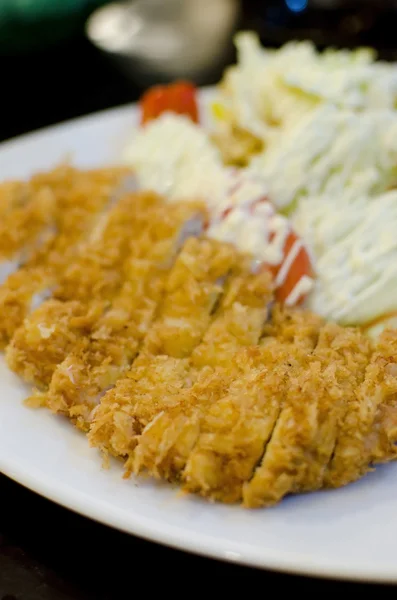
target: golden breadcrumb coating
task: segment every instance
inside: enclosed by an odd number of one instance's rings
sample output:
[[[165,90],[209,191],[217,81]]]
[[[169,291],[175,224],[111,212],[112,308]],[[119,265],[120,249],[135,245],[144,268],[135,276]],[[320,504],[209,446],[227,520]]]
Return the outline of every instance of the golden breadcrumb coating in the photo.
[[[275,338],[296,345],[312,350],[317,343],[319,332],[325,321],[319,316],[309,311],[283,306],[278,303],[274,305],[271,316],[264,329],[262,343],[267,343]]]
[[[187,242],[168,278],[165,287],[165,296],[160,309],[159,317],[149,332],[144,342],[144,351],[154,355],[163,354],[182,358],[190,355],[193,350],[201,340],[210,323],[212,312],[222,292],[223,283],[225,278],[237,259],[237,251],[230,245],[207,239],[190,238]]]
[[[386,330],[380,337],[376,345],[376,350],[371,363],[367,369],[365,385],[373,387],[378,384],[381,389],[377,402],[377,409],[371,432],[367,440],[367,451],[371,459],[375,463],[385,462],[396,459],[397,427],[397,391],[396,387],[397,369],[397,330]]]
[[[147,207],[160,201],[150,195],[141,197],[128,196],[122,199],[111,212],[106,225],[102,227],[102,235],[87,243],[84,254],[69,263],[68,272],[73,273],[75,288],[80,290],[80,301],[83,305],[80,309],[79,317],[83,314],[91,314],[89,322],[92,328],[95,323],[94,316],[98,320],[106,306],[106,300],[110,300],[111,286],[113,286],[115,295],[124,280],[124,269],[130,253],[131,237],[138,238],[138,232],[145,228],[153,215]],[[37,386],[41,387],[50,383],[52,373],[57,365],[63,361],[81,336],[90,334],[87,322],[84,327],[76,326],[75,310],[69,310],[63,303],[50,300],[30,315],[16,332],[10,343],[7,353],[9,366],[22,376],[36,374],[34,382]],[[35,346],[32,341],[32,328],[36,331],[42,321],[47,332],[52,321],[54,324],[53,334],[37,340]],[[103,281],[110,267],[114,270],[111,281],[108,277],[109,288],[103,284],[95,291],[95,283],[104,271]],[[97,260],[90,272],[91,280],[88,276],[85,259],[89,256],[91,265]],[[86,290],[90,283],[94,292],[92,297],[88,297],[82,290]],[[45,374],[45,380],[38,380],[39,373]],[[124,227],[118,226],[121,219]],[[121,248],[127,244],[128,249]],[[55,355],[59,361],[54,362]],[[65,297],[65,286],[62,293]],[[39,344],[40,351],[36,352]],[[76,299],[72,305],[76,306]],[[59,326],[55,328],[57,321]]]
[[[14,180],[11,180],[0,183],[0,214],[1,218],[5,217],[17,206],[23,206],[28,200],[30,196],[27,183],[23,181]]]
[[[201,411],[198,426],[199,432],[180,477],[184,483],[184,490],[229,503],[241,500],[243,483],[249,479],[256,464],[262,455],[263,449],[272,433],[285,393],[285,383],[288,366],[285,345],[279,344],[278,349],[276,345],[262,348],[259,362],[267,365],[259,367],[253,365],[248,352],[241,352],[236,356],[239,369],[225,394],[209,403],[205,400],[201,406],[196,404],[196,410]]]
[[[118,426],[120,412],[129,413],[131,423],[134,419],[133,411],[135,383],[140,365],[157,356],[164,355],[174,358],[187,358],[198,344],[208,327],[213,309],[222,290],[221,282],[233,267],[237,259],[236,252],[228,245],[204,239],[191,238],[187,240],[172,269],[165,283],[165,297],[160,307],[158,316],[145,338],[142,351],[128,375],[126,381],[119,381],[115,389],[110,391],[103,397],[99,406],[94,412],[94,419],[90,434],[91,443],[118,455],[118,449],[112,445],[111,440],[118,436],[113,432]],[[117,393],[122,388],[122,393]],[[123,418],[123,423],[128,419]]]
[[[28,196],[24,203],[17,204],[2,217],[0,224],[0,260],[12,259],[18,251],[20,253],[25,253],[27,260],[34,251],[35,246],[39,243],[40,235],[55,221],[56,205],[56,197],[50,188],[42,188],[33,194],[28,192]],[[25,257],[19,255],[17,260],[23,260]]]
[[[198,373],[194,384],[177,394],[173,394],[162,399],[161,405],[157,409],[156,414],[145,427],[135,441],[136,447],[129,445],[129,457],[126,462],[127,474],[131,471],[136,474],[145,471],[158,478],[163,478],[171,481],[178,480],[200,433],[200,422],[202,415],[202,407],[210,405],[226,394],[232,380],[238,377],[239,371],[238,366],[234,360],[228,369],[205,367]],[[164,386],[162,381],[159,386]]]
[[[287,494],[321,487],[322,478],[335,443],[335,425],[339,415],[333,410],[333,403],[349,401],[349,381],[355,389],[356,380],[362,380],[366,364],[368,363],[370,344],[358,330],[344,329],[335,325],[326,325],[320,332],[318,342],[312,353],[291,372],[284,404],[265,452],[261,463],[256,469],[252,478],[244,487],[244,504],[249,507],[268,506],[278,502]],[[346,384],[341,398],[331,389],[335,382],[335,375],[340,378],[339,385]],[[327,366],[333,365],[328,373]],[[294,347],[303,348],[299,345]]]
[[[191,369],[189,378],[193,382],[198,380],[189,391],[184,392],[180,398],[170,399],[164,396],[163,403],[146,411],[143,419],[139,400],[135,400],[132,408],[135,420],[140,421],[140,429],[146,428],[141,437],[136,453],[127,464],[137,471],[146,467],[149,471],[154,468],[156,475],[161,467],[160,462],[146,451],[155,449],[152,438],[156,434],[160,445],[163,434],[166,438],[169,425],[169,414],[166,412],[157,419],[158,410],[167,411],[170,405],[181,407],[184,412],[190,406],[196,408],[198,393],[204,403],[207,392],[214,402],[213,374],[206,374],[203,381],[197,369],[205,367],[224,367],[225,375],[221,377],[219,368],[216,375],[230,382],[234,373],[237,378],[239,372],[237,366],[233,361],[238,349],[257,343],[268,315],[268,304],[272,297],[272,289],[270,280],[267,274],[253,275],[249,273],[241,274],[231,277],[227,284],[225,294],[208,330],[202,341],[193,352],[190,361]],[[181,418],[174,414],[181,427],[181,434],[186,425],[185,415]],[[212,391],[212,396],[206,388],[207,375]],[[175,471],[171,461],[166,462],[166,468]],[[225,388],[221,384],[215,388],[218,393]],[[150,422],[156,420],[155,428],[151,429]],[[173,427],[174,432],[178,431],[178,427]],[[149,446],[145,443],[148,438]],[[189,435],[189,440],[193,438]]]
[[[205,215],[203,206],[191,203],[168,207],[164,206],[147,211],[147,222],[140,236],[135,238],[131,245],[130,254],[124,266],[124,284],[109,308],[96,323],[85,345],[79,348],[67,357],[67,377],[65,377],[65,365],[61,364],[54,374],[47,397],[47,404],[52,410],[65,412],[65,406],[69,410],[73,408],[73,417],[81,412],[80,426],[98,402],[101,394],[114,384],[131,365],[150,327],[164,293],[169,267],[172,263],[185,236],[190,234],[202,224]],[[79,383],[75,387],[69,376],[76,371]]]
[[[308,469],[301,487],[301,491],[313,491],[323,486],[327,467],[334,453],[337,440],[338,432],[346,410],[355,399],[356,390],[364,380],[365,371],[372,354],[372,346],[369,339],[358,329],[350,328],[342,328],[333,324],[328,324],[321,330],[318,343],[313,355],[315,362],[310,368],[319,370],[317,377],[312,375],[313,385],[312,394],[317,395],[318,422],[317,433],[314,440],[308,463]]]
[[[6,351],[6,358],[8,366],[28,382],[40,388],[49,384],[56,366],[64,359],[66,354],[74,347],[79,339],[88,332],[103,310],[103,305],[99,302],[88,305],[77,301],[62,302],[55,299],[50,299],[41,305],[24,323],[15,333]]]
[[[397,425],[397,415],[395,411],[389,412],[388,407],[393,408],[394,399],[397,392],[397,375],[396,368],[397,332],[387,332],[381,337],[366,369],[361,385],[356,386],[352,399],[345,407],[340,417],[336,444],[333,455],[325,476],[325,485],[331,487],[340,487],[358,479],[370,469],[372,462],[395,458],[394,439],[389,443],[385,444],[384,435],[389,427],[391,435],[395,434],[395,429]],[[382,430],[382,423],[386,417],[389,421],[383,425],[387,428]]]
[[[63,165],[48,173],[39,173],[26,182],[5,182],[0,189],[0,344],[5,346],[8,366],[39,388],[30,399],[31,405],[42,405],[68,416],[79,428],[87,432],[90,444],[124,459],[127,474],[145,472],[153,476],[179,482],[183,490],[221,502],[239,502],[250,508],[275,505],[286,495],[345,485],[365,475],[375,464],[397,459],[397,331],[388,330],[374,344],[358,329],[329,324],[308,311],[273,304],[272,281],[267,273],[251,273],[251,257],[241,255],[230,245],[200,237],[206,217],[203,205],[185,203],[169,205],[153,193],[131,193],[128,169],[81,171]]]
[[[241,372],[231,385],[226,395],[204,409],[200,424],[200,434],[190,455],[182,477],[185,482],[185,489],[219,500],[230,502],[241,500],[244,484],[251,476],[266,447],[285,399],[287,388],[292,374],[308,362],[308,358],[315,344],[315,335],[310,327],[312,316],[305,319],[289,310],[277,313],[277,327],[284,333],[288,328],[288,334],[270,337],[260,347],[254,363],[252,355],[238,354],[241,365]],[[292,344],[291,339],[301,340],[301,344]],[[267,323],[264,330],[269,333],[271,327]]]
[[[55,293],[56,297],[63,300],[74,299],[89,301],[92,297],[111,298],[122,282],[124,262],[128,257],[130,251],[131,241],[135,239],[146,225],[148,216],[148,210],[159,205],[161,201],[157,195],[149,193],[124,195],[113,207],[109,213],[105,213],[96,225],[90,235],[88,242],[74,261],[67,265],[61,277]]]
[[[272,283],[268,272],[257,275],[248,273],[242,273],[230,279],[218,313],[205,334],[202,341],[192,353],[191,362],[194,367],[200,368],[206,365],[227,367],[229,361],[237,349],[246,346],[255,345],[258,341],[268,316],[268,306],[272,299]]]
[[[98,217],[114,195],[125,177],[125,169],[106,169],[102,171],[80,171],[66,167],[60,167],[49,173],[36,175],[27,184],[20,184],[26,197],[39,196],[49,202],[49,198],[54,209],[51,213],[47,211],[32,222],[33,230],[37,230],[35,223],[40,220],[47,225],[33,243],[25,243],[18,256],[18,262],[11,266],[10,274],[0,289],[0,347],[5,347],[14,332],[22,323],[24,318],[41,298],[49,295],[51,290],[55,287],[65,268],[82,249],[81,243],[98,221]],[[8,269],[7,263],[0,266],[0,272]],[[47,222],[51,215],[53,221]]]

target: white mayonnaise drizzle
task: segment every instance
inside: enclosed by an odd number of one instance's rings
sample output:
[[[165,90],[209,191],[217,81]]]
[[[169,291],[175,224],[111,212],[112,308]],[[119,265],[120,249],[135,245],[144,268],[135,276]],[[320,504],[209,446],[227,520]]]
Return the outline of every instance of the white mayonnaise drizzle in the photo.
[[[206,132],[186,118],[171,114],[165,114],[139,131],[125,153],[125,159],[135,169],[139,185],[145,189],[151,189],[166,196],[170,201],[198,199],[206,201],[212,216],[207,235],[219,240],[235,244],[241,251],[253,254],[256,259],[271,265],[279,265],[283,259],[283,248],[290,229],[290,223],[284,216],[278,215],[268,201],[263,202],[267,194],[267,188],[260,174],[226,168],[223,164],[216,148],[210,140]]]

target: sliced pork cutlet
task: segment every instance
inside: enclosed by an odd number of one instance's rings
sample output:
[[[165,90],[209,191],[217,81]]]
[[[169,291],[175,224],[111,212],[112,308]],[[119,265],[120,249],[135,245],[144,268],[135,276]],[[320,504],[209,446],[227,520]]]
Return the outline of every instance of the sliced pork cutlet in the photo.
[[[91,411],[98,403],[102,395],[116,384],[118,379],[130,368],[155,317],[164,292],[169,270],[186,238],[199,232],[203,227],[205,216],[204,206],[184,203],[179,205],[163,206],[150,212],[147,225],[138,239],[133,242],[131,254],[128,259],[125,270],[125,281],[119,293],[114,299],[109,308],[95,324],[90,335],[83,340],[82,344],[70,353],[54,373],[46,399],[47,406],[56,412],[65,412],[78,421],[78,425],[84,428],[88,426]]]
[[[317,340],[322,321],[311,314],[302,311],[275,307],[273,314],[275,322],[266,322],[257,357],[252,360],[252,352],[238,357],[242,370],[231,384],[225,395],[203,409],[200,421],[200,433],[188,459],[182,475],[185,490],[225,502],[236,502],[242,499],[244,485],[249,481],[269,442],[286,398],[290,377],[307,363]]]
[[[307,367],[311,376],[312,386],[306,390],[306,394],[317,400],[317,430],[312,446],[307,453],[307,470],[296,491],[314,491],[323,487],[324,477],[329,463],[335,450],[339,429],[344,419],[347,407],[355,400],[357,388],[361,385],[364,380],[367,366],[371,358],[372,350],[371,341],[357,328],[344,328],[334,324],[327,324],[321,331],[318,344],[313,354],[313,362]],[[306,402],[306,395],[302,400]]]
[[[270,276],[265,273],[260,275],[240,274],[229,277],[225,285],[225,293],[201,342],[194,348],[189,361],[189,382],[194,383],[200,370],[204,367],[228,367],[231,359],[239,348],[250,346],[257,342],[268,314],[267,306],[272,297],[272,286]],[[175,402],[163,392],[162,400],[152,404],[146,394],[140,400],[137,395],[134,402],[134,417],[137,423],[136,429],[142,431],[163,408],[167,408]],[[165,379],[160,384],[164,390]],[[156,390],[157,395],[161,398],[161,394]]]
[[[317,345],[318,338],[320,330],[325,321],[318,315],[309,311],[298,308],[288,307],[276,303],[271,312],[271,317],[265,324],[261,341],[262,344],[271,343],[276,339],[310,351]]]
[[[239,362],[234,360],[239,349],[254,346],[258,342],[265,322],[268,316],[268,307],[272,297],[272,286],[269,276],[263,273],[256,276],[246,271],[231,277],[226,293],[214,318],[202,341],[193,352],[190,361],[189,380],[194,385],[177,395],[167,394],[167,389],[162,395],[161,401],[152,406],[146,397],[135,402],[135,419],[139,418],[141,434],[138,445],[127,466],[137,473],[142,470],[146,470],[153,475],[171,479],[175,478],[183,467],[200,432],[199,425],[203,407],[210,405],[225,394],[231,381],[240,374]]]
[[[380,337],[376,345],[375,353],[372,358],[372,363],[367,367],[366,380],[367,389],[372,386],[372,394],[378,393],[381,387],[382,398],[377,400],[377,409],[371,432],[365,446],[372,463],[381,463],[396,459],[397,445],[397,391],[396,387],[397,369],[397,330],[387,330]]]
[[[355,374],[355,368],[360,369],[362,379],[369,356],[369,343],[358,330],[350,330],[346,331],[339,327],[326,325],[320,332],[317,346],[290,374],[282,408],[260,464],[256,469],[251,480],[243,486],[243,500],[246,507],[270,506],[277,503],[287,494],[321,487],[322,479],[335,442],[336,425],[338,421],[338,410],[349,392],[349,378],[353,377],[352,390],[356,385],[356,378],[360,379],[360,373]],[[332,386],[338,386],[345,383],[345,389],[335,391]],[[335,380],[335,376],[340,377],[340,382]],[[325,372],[330,365],[330,373]]]
[[[397,424],[396,414],[397,382],[396,362],[397,352],[397,331],[388,331],[383,334],[377,344],[374,352],[366,369],[364,381],[356,388],[354,396],[346,405],[339,421],[338,431],[335,448],[325,475],[324,482],[326,487],[339,487],[357,480],[371,469],[372,463],[388,461],[396,457],[395,447]]]
[[[231,246],[203,238],[199,239],[191,238],[186,243],[166,281],[165,294],[157,317],[146,337],[140,354],[126,376],[117,383],[116,387],[105,394],[93,415],[93,421],[89,437],[91,444],[119,456],[129,455],[136,443],[136,437],[140,432],[140,425],[134,415],[135,402],[145,394],[147,399],[153,398],[153,404],[159,394],[165,395],[170,388],[170,382],[176,369],[177,386],[184,387],[191,385],[189,377],[180,377],[181,372],[188,374],[189,370],[188,359],[203,337],[211,321],[211,316],[222,293],[222,284],[237,260],[237,253]],[[160,378],[155,374],[160,370],[166,374]],[[170,360],[167,364],[167,356]]]
[[[29,182],[29,186],[38,194],[53,195],[55,209],[52,222],[43,230],[44,234],[30,249],[28,253],[25,249],[18,263],[14,265],[16,270],[10,274],[0,289],[0,345],[4,347],[27,315],[38,306],[47,297],[51,295],[51,290],[64,272],[65,268],[79,252],[83,251],[86,238],[112,203],[118,189],[125,180],[124,170],[119,169],[96,172],[82,172],[71,169],[58,169],[53,172],[36,176]]]
[[[60,279],[58,289],[54,292],[59,298],[53,298],[45,302],[25,320],[15,333],[7,349],[6,357],[9,367],[26,380],[42,388],[50,383],[53,372],[57,365],[64,360],[82,336],[87,335],[94,324],[123,283],[123,269],[130,252],[131,240],[140,235],[150,221],[150,208],[159,206],[161,202],[159,198],[150,194],[131,194],[123,197],[106,215],[106,221],[101,221],[92,232],[80,255],[69,263]]]
[[[46,186],[36,190],[32,190],[29,184],[19,186],[15,186],[15,194],[16,198],[7,208],[1,217],[0,226],[0,283],[4,282],[11,273],[18,269],[19,265],[30,258],[35,252],[43,239],[47,237],[54,227],[56,212],[56,198],[52,190]]]
[[[28,199],[28,185],[26,181],[12,180],[6,180],[0,184],[0,215],[1,219],[7,216],[13,208],[19,205],[23,205]]]

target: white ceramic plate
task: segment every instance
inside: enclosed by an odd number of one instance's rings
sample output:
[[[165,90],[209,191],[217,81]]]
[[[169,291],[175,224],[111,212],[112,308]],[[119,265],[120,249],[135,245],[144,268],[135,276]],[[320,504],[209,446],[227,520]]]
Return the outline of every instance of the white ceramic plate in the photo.
[[[250,565],[305,574],[368,580],[397,582],[397,465],[385,466],[358,483],[342,490],[288,499],[275,509],[258,511],[246,511],[240,508],[211,504],[193,497],[181,497],[175,489],[144,480],[122,480],[120,467],[115,465],[110,471],[103,471],[98,453],[89,448],[85,438],[66,421],[45,411],[28,409],[21,404],[28,390],[0,361],[0,471],[33,490],[77,512],[130,533],[193,552]],[[134,108],[126,107],[61,125],[11,141],[0,146],[0,179],[26,176],[38,169],[50,169],[70,153],[78,167],[98,166],[115,161],[126,136],[136,124],[137,115]]]

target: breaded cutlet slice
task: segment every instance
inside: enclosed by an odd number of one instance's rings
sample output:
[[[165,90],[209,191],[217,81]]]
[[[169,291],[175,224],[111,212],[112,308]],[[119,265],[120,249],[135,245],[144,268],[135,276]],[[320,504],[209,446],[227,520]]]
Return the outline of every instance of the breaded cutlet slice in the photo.
[[[31,195],[29,189],[28,182],[16,180],[6,180],[0,184],[0,219],[6,218],[14,208],[24,206],[28,201]]]
[[[87,238],[103,213],[113,202],[116,192],[125,181],[124,170],[116,169],[97,172],[87,172],[64,168],[48,173],[35,176],[28,184],[37,193],[44,189],[53,193],[56,202],[55,221],[48,229],[49,236],[36,245],[33,252],[25,253],[21,266],[14,264],[11,270],[18,268],[9,275],[5,282],[0,288],[0,346],[4,347],[27,315],[47,297],[51,295],[51,290],[56,284],[65,268],[77,254],[85,250],[83,240]]]
[[[335,448],[326,472],[324,482],[327,487],[340,487],[358,479],[371,469],[371,463],[387,461],[396,457],[394,445],[397,425],[395,405],[397,390],[397,370],[396,366],[397,348],[397,331],[390,331],[383,334],[377,344],[374,352],[365,372],[365,377],[361,385],[357,386],[354,396],[345,406],[339,420],[339,425]]]
[[[86,172],[63,167],[50,172],[37,175],[27,182],[9,182],[0,187],[0,212],[2,204],[5,211],[1,214],[0,237],[0,262],[1,282],[5,280],[7,275],[16,270],[20,265],[33,264],[49,260],[51,251],[55,240],[61,257],[73,240],[87,233],[87,216],[94,214],[101,210],[115,186],[125,179],[125,169],[104,170],[104,172]]]
[[[140,234],[147,227],[154,216],[154,209],[160,205],[160,199],[151,195],[127,195],[110,212],[106,223],[101,225],[101,232],[95,231],[85,246],[83,254],[70,263],[62,282],[68,282],[61,289],[65,302],[50,300],[46,302],[24,320],[23,324],[17,329],[7,349],[7,359],[9,367],[28,381],[41,388],[49,385],[55,367],[64,360],[82,336],[91,333],[87,323],[94,325],[93,315],[99,318],[111,298],[111,294],[116,294],[122,285],[124,277],[124,267],[130,253],[131,239],[137,238],[136,245]],[[79,294],[68,298],[67,292],[72,293],[71,277]],[[91,317],[82,328],[81,316],[89,313]],[[41,335],[40,322],[45,323],[45,335]],[[92,286],[92,296],[88,296],[88,283]],[[56,355],[59,363],[53,363]],[[40,375],[45,375],[45,379],[40,379]],[[31,336],[33,331],[37,332],[35,336]],[[77,309],[78,304],[82,305]]]
[[[237,260],[237,253],[231,246],[203,238],[199,239],[192,238],[187,241],[177,259],[165,283],[165,294],[156,319],[144,340],[142,351],[125,377],[118,381],[115,388],[107,392],[93,413],[93,421],[89,436],[91,444],[117,455],[125,455],[134,441],[131,435],[127,447],[125,447],[125,423],[129,420],[129,431],[133,431],[134,416],[133,412],[135,383],[145,372],[155,368],[157,363],[163,363],[162,355],[175,359],[187,359],[204,336],[211,319],[211,315],[222,291],[222,282],[233,267]],[[153,385],[147,389],[147,395],[154,394]],[[161,386],[164,379],[154,382]],[[168,384],[165,377],[165,389]]]
[[[89,305],[76,301],[62,302],[55,299],[49,299],[31,314],[21,327],[16,331],[6,350],[6,360],[9,368],[18,374],[27,382],[41,388],[49,384],[56,367],[64,358],[67,353],[74,348],[83,335],[87,335],[104,308],[103,303],[94,302]]]
[[[254,274],[244,269],[230,278],[218,312],[204,336],[202,341],[192,353],[191,362],[192,367],[199,368],[206,366],[222,366],[227,367],[231,356],[238,348],[257,344],[269,315],[269,307],[273,297],[273,288],[270,275],[266,273]]]
[[[377,408],[370,435],[366,441],[366,448],[372,462],[376,464],[396,459],[397,445],[397,391],[396,387],[397,369],[397,330],[385,330],[377,341],[375,351],[371,363],[367,368],[365,384],[367,388],[378,394],[380,387],[382,397],[377,399]]]
[[[315,491],[323,486],[325,473],[335,449],[338,432],[346,409],[355,399],[356,390],[364,381],[366,370],[372,354],[372,345],[369,339],[358,329],[340,327],[334,324],[327,324],[321,330],[318,343],[313,355],[313,362],[310,366],[313,384],[310,393],[314,395],[317,399],[318,420],[317,429],[312,448],[308,451],[308,463],[307,470],[299,487],[299,491]]]
[[[317,344],[320,329],[324,324],[324,319],[311,311],[283,306],[276,302],[271,312],[271,317],[265,325],[261,342],[263,344],[271,342],[276,339],[307,349],[311,351]]]
[[[178,358],[188,357],[201,340],[211,321],[211,315],[222,293],[225,279],[238,260],[237,252],[233,246],[205,238],[190,238],[186,244],[166,282],[165,289],[165,295],[161,305],[158,318],[144,340],[143,353],[154,355],[163,354]]]
[[[253,345],[258,340],[268,315],[268,304],[272,297],[272,286],[269,274],[252,275],[246,272],[245,276],[239,275],[232,277],[225,285],[226,291],[218,309],[214,315],[210,325],[201,342],[192,352],[189,362],[188,383],[192,386],[200,369],[206,366],[215,367],[228,367],[230,361],[238,349]],[[135,430],[141,432],[150,422],[157,415],[158,411],[168,407],[171,401],[165,392],[166,379],[157,384],[163,388],[162,400],[152,404],[147,394],[140,396],[134,392],[134,401],[130,403],[136,423]],[[154,388],[154,393],[161,397],[158,389]],[[235,295],[240,291],[240,296]]]
[[[4,282],[10,273],[17,269],[21,262],[29,260],[41,243],[44,243],[54,228],[56,211],[56,197],[50,188],[43,188],[34,193],[28,190],[23,202],[17,203],[3,215],[0,221],[0,283]]]
[[[356,385],[355,376],[360,381],[360,375],[355,373],[356,367],[361,367],[361,379],[369,358],[369,345],[363,335],[357,330],[326,325],[320,334],[317,346],[301,365],[290,374],[284,403],[261,462],[257,467],[250,481],[244,485],[243,494],[244,505],[248,507],[270,506],[280,501],[285,495],[309,489],[310,484],[314,490],[321,486],[324,471],[331,454],[338,414],[332,411],[329,415],[330,403],[325,388],[331,389],[334,373],[326,378],[326,366],[336,369],[339,360],[342,368],[349,364],[350,370],[343,373],[345,378],[353,377],[352,387]],[[345,398],[343,393],[340,398],[336,395],[335,400],[343,402]],[[347,382],[342,379],[338,385]],[[347,386],[344,392],[348,393]]]
[[[166,477],[171,477],[170,473],[176,471],[173,462],[158,448],[163,446],[163,440],[168,440],[166,445],[180,433],[183,439],[186,428],[190,430],[190,426],[185,417],[191,410],[196,420],[195,407],[209,401],[214,402],[218,394],[225,392],[225,382],[229,383],[239,372],[233,360],[237,351],[242,348],[251,346],[257,343],[268,315],[268,306],[272,298],[272,283],[267,273],[256,275],[246,272],[234,274],[227,283],[225,294],[202,341],[191,354],[188,379],[191,389],[186,390],[177,397],[171,397],[164,388],[164,380],[157,385],[163,388],[161,402],[151,403],[149,397],[135,395],[135,400],[132,406],[135,421],[139,424],[135,430],[142,432],[137,449],[126,465],[136,472],[145,469],[157,476],[165,469]],[[219,376],[219,385],[214,382]],[[211,391],[207,390],[207,383]]]
[[[131,365],[136,356],[156,314],[163,295],[169,269],[186,237],[198,232],[202,229],[205,217],[205,211],[203,205],[182,203],[171,206],[164,205],[147,213],[148,220],[139,237],[132,242],[131,252],[124,269],[125,281],[120,291],[113,300],[109,308],[97,321],[90,334],[81,346],[74,349],[55,372],[46,399],[47,406],[56,412],[67,412],[74,418],[79,417],[80,424],[88,421],[90,412],[105,391],[113,386]]]
[[[123,195],[114,205],[108,213],[104,214],[91,232],[89,240],[84,249],[78,256],[65,267],[53,296],[62,300],[78,299],[86,302],[93,298],[111,299],[122,283],[124,261],[129,257],[131,243],[147,225],[147,211],[161,205],[162,201],[160,197],[150,192],[143,192]]]
[[[263,338],[258,350],[258,354],[254,362],[249,354],[238,357],[241,364],[241,373],[231,384],[226,394],[210,405],[203,405],[200,420],[200,433],[190,454],[181,478],[184,483],[184,489],[222,502],[236,502],[242,499],[243,487],[251,477],[270,440],[288,391],[289,379],[308,362],[317,340],[321,321],[314,319],[310,313],[300,312],[296,314],[293,310],[281,311],[276,308],[276,323],[267,322],[263,332],[272,336]],[[293,342],[297,339],[301,340],[299,344]]]

